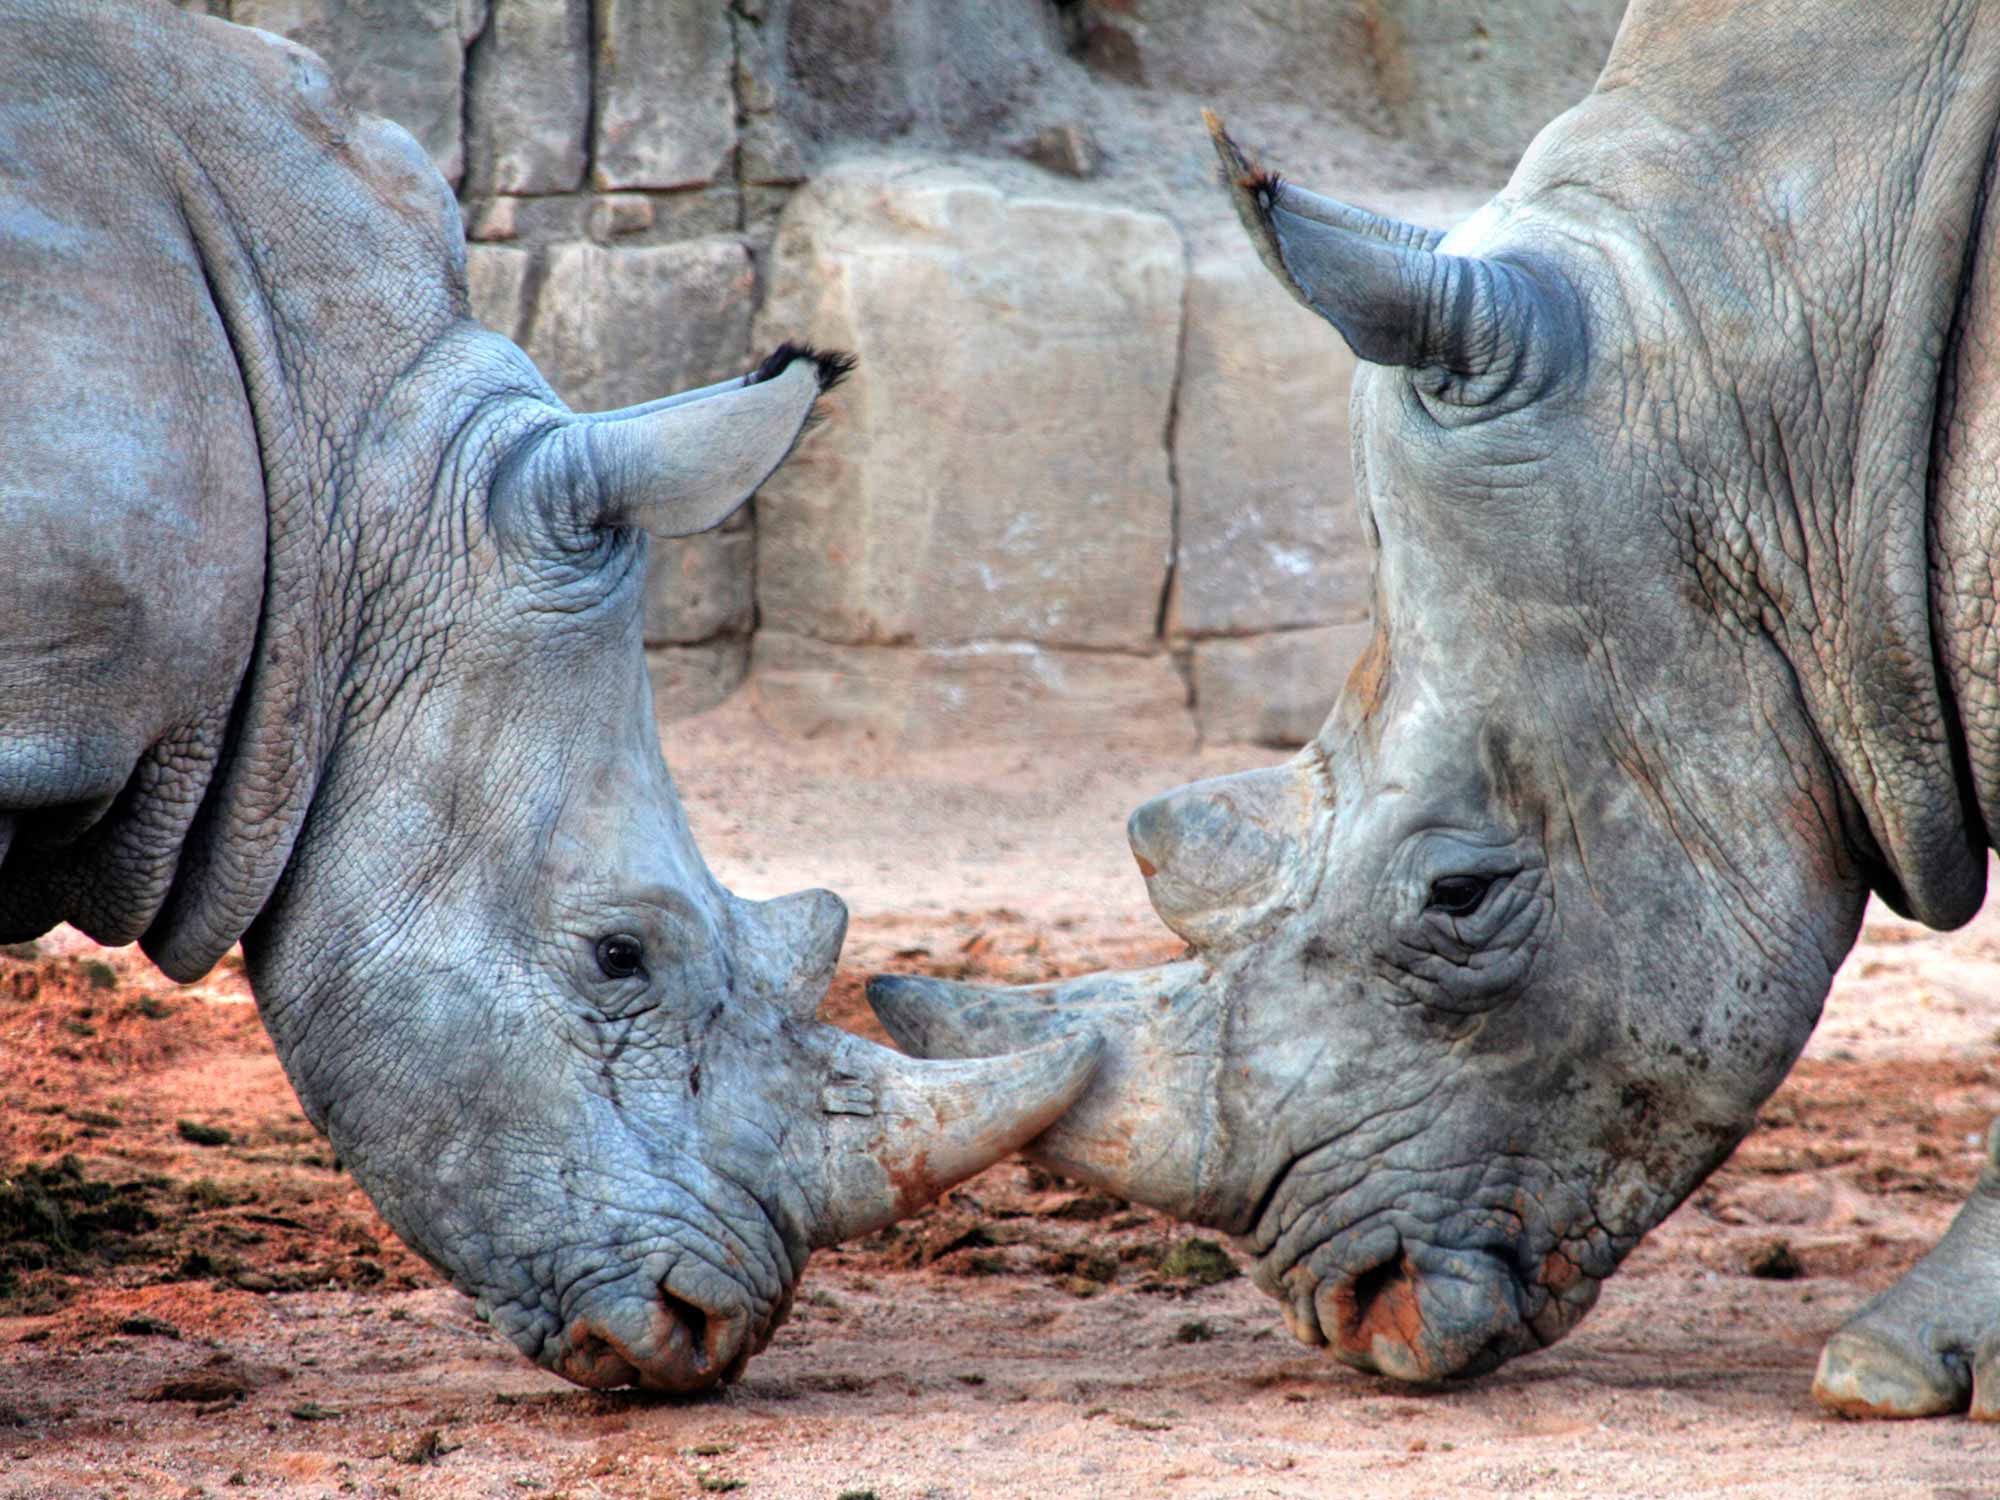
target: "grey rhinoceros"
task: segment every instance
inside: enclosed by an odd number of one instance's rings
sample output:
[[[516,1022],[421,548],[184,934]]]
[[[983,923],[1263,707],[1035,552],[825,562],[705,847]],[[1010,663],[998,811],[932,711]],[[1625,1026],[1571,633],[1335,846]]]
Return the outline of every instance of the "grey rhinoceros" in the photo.
[[[1961,924],[1980,906],[2000,805],[2000,250],[1990,238],[2000,99],[2000,4],[1637,0],[1594,93],[1543,131],[1501,194],[1447,235],[1379,218],[1260,173],[1217,132],[1236,206],[1271,270],[1368,362],[1354,389],[1354,462],[1374,567],[1374,638],[1315,743],[1286,765],[1178,789],[1138,809],[1129,834],[1155,908],[1195,955],[1166,967],[1004,992],[885,977],[872,996],[892,1036],[927,1055],[968,1055],[1098,1027],[1110,1049],[1084,1100],[1031,1150],[1055,1169],[1236,1236],[1297,1337],[1360,1367],[1414,1382],[1477,1372],[1558,1339],[1579,1321],[1620,1259],[1733,1149],[1803,1046],[1872,891],[1934,926]],[[1850,1413],[2000,1412],[2000,1165],[1992,1165],[1940,1246],[1829,1341],[1815,1389]]]
[[[262,32],[99,0],[0,5],[0,940],[30,937],[65,919],[107,944],[137,940],[171,976],[197,977],[240,938],[262,1014],[304,1107],[399,1234],[467,1291],[522,1352],[577,1383],[689,1389],[733,1375],[781,1320],[810,1249],[887,1223],[1031,1137],[1077,1094],[1093,1062],[1094,1040],[976,1064],[913,1061],[813,1019],[845,934],[845,907],[822,890],[759,903],[724,890],[698,854],[660,753],[639,631],[647,529],[684,533],[719,523],[784,459],[840,360],[784,348],[748,376],[622,412],[572,415],[516,347],[469,318],[459,211],[437,172],[400,128],[347,109],[314,55]]]

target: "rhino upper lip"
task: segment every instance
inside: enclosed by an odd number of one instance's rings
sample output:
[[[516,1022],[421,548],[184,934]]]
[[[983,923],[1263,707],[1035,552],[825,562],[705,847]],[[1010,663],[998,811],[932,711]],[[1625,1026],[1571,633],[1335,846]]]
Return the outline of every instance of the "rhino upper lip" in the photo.
[[[1266,1240],[1255,1252],[1261,1257],[1269,1253],[1282,1235],[1282,1229],[1274,1226],[1266,1239],[1264,1231],[1271,1210],[1294,1171],[1303,1160],[1323,1149],[1325,1143],[1317,1143],[1292,1154],[1271,1176],[1267,1185],[1258,1198],[1245,1222],[1244,1236],[1254,1241]]]

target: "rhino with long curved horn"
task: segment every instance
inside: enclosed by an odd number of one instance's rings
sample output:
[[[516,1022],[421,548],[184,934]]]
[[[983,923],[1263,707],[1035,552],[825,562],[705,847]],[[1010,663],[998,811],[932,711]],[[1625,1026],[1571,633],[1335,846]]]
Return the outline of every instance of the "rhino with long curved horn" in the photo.
[[[469,317],[460,208],[419,147],[395,125],[350,112],[314,55],[271,36],[157,7],[0,0],[0,304],[9,312],[0,412],[0,942],[31,937],[66,919],[107,944],[137,941],[174,978],[195,979],[240,938],[261,1012],[303,1106],[399,1235],[448,1275],[524,1353],[574,1382],[689,1390],[732,1377],[782,1320],[810,1250],[888,1223],[1032,1137],[1076,1098],[1099,1047],[1083,1036],[980,1062],[916,1061],[814,1019],[845,935],[846,909],[823,890],[757,902],[730,893],[701,860],[662,757],[640,632],[649,539],[717,525],[784,460],[846,359],[785,345],[750,374],[620,412],[572,413],[518,348]]]
[[[1357,487],[1374,559],[1374,638],[1314,744],[1286,765],[1173,791],[1133,815],[1130,841],[1156,908],[1196,956],[1161,968],[1003,992],[885,977],[870,992],[890,1033],[915,1052],[951,1057],[1100,1031],[1109,1042],[1096,1082],[1030,1154],[1085,1181],[1235,1234],[1296,1335],[1355,1365],[1413,1381],[1472,1373],[1562,1337],[1627,1252],[1732,1150],[1809,1035],[1871,891],[1932,925],[1954,926],[1978,908],[2000,819],[2000,632],[1991,600],[2000,424],[1992,143],[2000,134],[2000,11],[1992,7],[1634,3],[1597,93],[1543,132],[1501,196],[1443,236],[1382,221],[1261,174],[1218,132],[1227,185],[1274,273],[1364,356],[1353,399]],[[1815,1390],[1848,1413],[2000,1415],[2000,1160],[1994,1160],[1941,1244],[1829,1340]]]

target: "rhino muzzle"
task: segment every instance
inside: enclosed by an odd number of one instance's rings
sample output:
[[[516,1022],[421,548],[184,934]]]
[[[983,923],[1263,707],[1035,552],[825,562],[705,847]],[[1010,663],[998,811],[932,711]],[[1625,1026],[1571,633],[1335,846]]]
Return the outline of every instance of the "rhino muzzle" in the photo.
[[[1548,1346],[1564,1336],[1594,1304],[1601,1282],[1559,1252],[1545,1257],[1525,1274],[1514,1256],[1499,1247],[1465,1248],[1442,1246],[1411,1238],[1385,1223],[1332,1237],[1303,1261],[1281,1271],[1268,1257],[1254,1263],[1253,1281],[1278,1301],[1288,1330],[1304,1346],[1321,1348],[1351,1367],[1406,1382],[1427,1383],[1482,1374],[1516,1356]]]
[[[543,1361],[555,1373],[586,1388],[605,1389],[633,1386],[671,1393],[691,1393],[733,1380],[769,1339],[789,1309],[789,1295],[759,1321],[733,1287],[700,1286],[701,1277],[686,1275],[683,1262],[648,1296],[625,1296],[571,1320]]]

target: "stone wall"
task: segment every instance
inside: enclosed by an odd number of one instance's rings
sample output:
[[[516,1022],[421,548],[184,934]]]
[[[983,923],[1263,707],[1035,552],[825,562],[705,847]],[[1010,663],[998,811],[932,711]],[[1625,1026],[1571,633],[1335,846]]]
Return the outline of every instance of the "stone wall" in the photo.
[[[1304,739],[1316,728],[1367,631],[1368,565],[1354,516],[1345,420],[1353,362],[1338,337],[1291,302],[1255,260],[1215,186],[1198,110],[1211,103],[1298,179],[1410,217],[1443,223],[1489,194],[1536,128],[1590,85],[1624,0],[1288,0],[1252,7],[1169,0],[184,0],[182,5],[285,33],[321,51],[357,102],[408,126],[457,188],[466,214],[474,311],[522,344],[574,407],[615,407],[724,377],[785,336],[857,351],[863,363],[790,465],[723,531],[656,545],[646,627],[658,698],[670,716],[708,708],[747,679],[767,720],[792,731],[855,730],[900,743]]]

